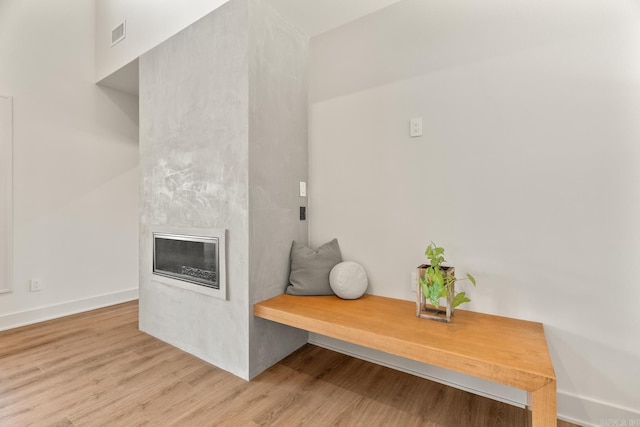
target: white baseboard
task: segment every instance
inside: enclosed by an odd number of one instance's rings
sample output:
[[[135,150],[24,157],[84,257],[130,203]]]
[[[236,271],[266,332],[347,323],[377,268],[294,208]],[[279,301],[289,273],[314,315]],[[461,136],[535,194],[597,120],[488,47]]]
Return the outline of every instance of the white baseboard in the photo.
[[[133,288],[128,290],[111,293],[47,306],[39,307],[28,310],[12,313],[0,316],[0,331],[6,330],[41,322],[104,307],[138,299],[138,288]]]
[[[640,411],[635,410],[584,396],[582,396],[566,391],[558,390],[558,411],[560,419],[585,427],[640,426]]]
[[[309,343],[381,365],[463,390],[522,408],[526,406],[527,399],[526,392],[514,388],[425,364],[317,334],[309,333]],[[573,394],[566,391],[558,390],[558,418],[585,427],[632,426],[640,426],[640,413],[628,408],[619,407],[613,404]]]

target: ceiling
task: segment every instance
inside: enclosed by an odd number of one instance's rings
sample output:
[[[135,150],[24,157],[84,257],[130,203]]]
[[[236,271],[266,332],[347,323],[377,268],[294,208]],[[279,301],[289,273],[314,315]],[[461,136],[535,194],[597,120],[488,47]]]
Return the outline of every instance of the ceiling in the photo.
[[[303,32],[312,37],[328,31],[398,2],[402,0],[264,0],[270,4],[286,19],[297,27]],[[99,82],[100,85],[120,90],[133,95],[138,95],[138,63],[136,59]]]

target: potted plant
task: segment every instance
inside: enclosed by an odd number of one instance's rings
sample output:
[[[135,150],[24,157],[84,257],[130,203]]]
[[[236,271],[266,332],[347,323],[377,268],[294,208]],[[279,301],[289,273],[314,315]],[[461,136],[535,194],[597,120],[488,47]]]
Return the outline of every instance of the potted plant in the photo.
[[[464,279],[456,279],[454,267],[441,265],[446,261],[444,257],[445,250],[431,242],[426,249],[425,254],[429,262],[418,267],[417,276],[417,308],[416,313],[418,317],[446,322],[450,322],[456,307],[470,301],[465,292],[455,292],[455,282],[461,280],[468,280],[476,287],[476,280],[472,275],[467,273]],[[442,308],[441,298],[446,302]]]

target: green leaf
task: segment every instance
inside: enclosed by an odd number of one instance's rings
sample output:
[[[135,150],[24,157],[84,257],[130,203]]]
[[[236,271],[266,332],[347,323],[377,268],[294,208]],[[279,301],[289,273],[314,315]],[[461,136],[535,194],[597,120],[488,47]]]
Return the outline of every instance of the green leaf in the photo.
[[[433,250],[433,248],[431,244],[426,248],[425,254],[427,258],[432,259],[434,255]]]
[[[452,308],[454,308],[464,303],[472,301],[468,297],[467,299],[465,292],[459,292],[454,298],[452,302]]]
[[[439,299],[443,288],[440,284],[434,283],[433,285],[429,287],[429,293],[428,297],[432,304],[437,308],[439,307]]]
[[[444,254],[444,248],[436,246],[432,241],[427,247],[425,251],[426,257],[430,260],[430,264],[435,267],[439,266],[443,262],[445,261],[443,254]]]
[[[418,280],[420,285],[426,284],[424,285],[428,284],[428,283],[425,277],[419,276],[418,275]]]
[[[476,285],[476,281],[475,279],[471,274],[467,273],[467,277],[471,282],[475,287]]]
[[[420,284],[423,295],[428,298],[429,296],[429,288],[426,282],[423,282]]]
[[[444,285],[444,279],[441,272],[438,270],[436,270],[430,279],[434,285],[438,285],[439,287],[443,287]]]

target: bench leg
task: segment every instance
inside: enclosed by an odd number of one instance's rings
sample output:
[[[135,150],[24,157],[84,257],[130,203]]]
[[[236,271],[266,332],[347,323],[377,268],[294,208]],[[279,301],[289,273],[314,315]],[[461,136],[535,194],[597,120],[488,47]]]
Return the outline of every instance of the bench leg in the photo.
[[[556,391],[556,382],[552,381],[543,387],[532,392],[528,392],[528,396],[529,406],[532,411],[532,427],[557,427],[557,414]]]

